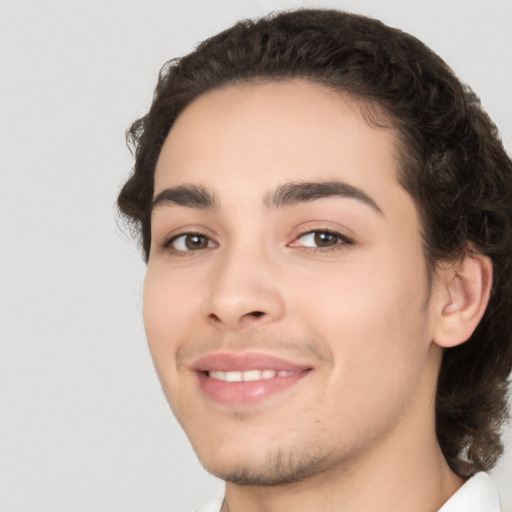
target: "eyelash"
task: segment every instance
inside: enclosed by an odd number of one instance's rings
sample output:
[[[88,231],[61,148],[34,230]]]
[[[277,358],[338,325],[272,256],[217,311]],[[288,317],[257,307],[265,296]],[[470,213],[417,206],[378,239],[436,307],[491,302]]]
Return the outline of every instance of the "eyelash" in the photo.
[[[291,247],[295,247],[309,250],[325,252],[336,250],[340,250],[344,245],[354,245],[354,240],[337,231],[330,229],[313,229],[300,234],[296,237],[292,243],[287,246]],[[190,253],[202,251],[202,250],[214,248],[216,245],[208,236],[200,232],[186,232],[173,236],[163,244],[163,248],[175,255],[183,256],[190,255]],[[337,239],[336,243],[325,246],[310,246],[299,244],[299,241],[310,235],[328,235]],[[204,240],[208,244],[204,247],[200,247],[193,249],[178,249],[172,245],[182,237],[186,243],[186,237],[193,237],[195,236]]]

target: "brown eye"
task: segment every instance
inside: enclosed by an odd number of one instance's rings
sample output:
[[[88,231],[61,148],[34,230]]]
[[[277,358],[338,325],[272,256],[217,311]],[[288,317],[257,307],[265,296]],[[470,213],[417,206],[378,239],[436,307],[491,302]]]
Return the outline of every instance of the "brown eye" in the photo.
[[[185,238],[185,246],[190,250],[200,249],[205,248],[208,246],[208,242],[207,238],[200,235],[186,235]]]
[[[340,237],[332,233],[328,232],[314,232],[314,241],[317,247],[329,247],[335,245],[340,242]]]
[[[171,240],[169,246],[176,251],[183,251],[181,252],[194,251],[204,249],[211,247],[215,245],[210,239],[203,235],[194,233],[188,233],[176,237]]]
[[[301,247],[312,248],[329,248],[339,246],[346,244],[352,244],[352,241],[343,235],[335,232],[318,230],[309,232],[302,235],[297,239],[297,245]]]

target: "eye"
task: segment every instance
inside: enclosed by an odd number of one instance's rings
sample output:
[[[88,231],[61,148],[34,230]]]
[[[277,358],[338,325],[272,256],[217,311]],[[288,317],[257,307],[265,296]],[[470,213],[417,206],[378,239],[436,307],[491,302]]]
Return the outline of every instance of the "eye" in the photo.
[[[187,252],[200,250],[210,248],[216,246],[214,242],[204,235],[197,233],[187,233],[171,238],[165,245],[165,247],[178,252]]]
[[[332,248],[346,244],[352,245],[353,241],[342,234],[337,232],[326,230],[317,230],[308,232],[298,237],[296,241],[291,245],[294,246],[312,248]]]

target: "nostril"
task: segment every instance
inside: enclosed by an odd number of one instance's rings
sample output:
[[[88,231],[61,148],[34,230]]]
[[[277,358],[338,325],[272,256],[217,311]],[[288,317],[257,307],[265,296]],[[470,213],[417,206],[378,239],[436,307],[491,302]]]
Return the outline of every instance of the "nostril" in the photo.
[[[215,314],[213,313],[212,312],[209,316],[210,319],[216,322],[220,322],[221,321],[219,317]]]
[[[240,316],[237,311],[226,311],[222,314],[210,313],[208,316],[208,321],[217,326],[224,325],[233,328],[239,328],[257,322],[263,321],[269,316],[267,312],[258,310],[251,311],[250,310]]]

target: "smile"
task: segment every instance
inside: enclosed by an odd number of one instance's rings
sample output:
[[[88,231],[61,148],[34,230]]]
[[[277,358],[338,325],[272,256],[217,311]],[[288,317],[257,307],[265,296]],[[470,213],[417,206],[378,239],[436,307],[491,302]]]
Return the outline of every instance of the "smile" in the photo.
[[[216,353],[204,357],[195,363],[192,368],[198,379],[199,389],[208,399],[220,404],[231,406],[246,406],[255,404],[263,401],[294,386],[312,371],[311,366],[303,365],[265,354],[251,353]]]
[[[220,371],[207,371],[208,377],[227,382],[247,382],[271,379],[277,377],[289,377],[299,372],[292,372],[294,371],[280,370],[278,371],[270,369],[263,370],[248,370],[243,372],[239,371],[230,371],[226,372]]]

